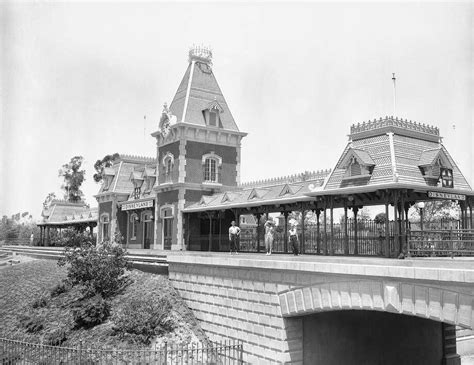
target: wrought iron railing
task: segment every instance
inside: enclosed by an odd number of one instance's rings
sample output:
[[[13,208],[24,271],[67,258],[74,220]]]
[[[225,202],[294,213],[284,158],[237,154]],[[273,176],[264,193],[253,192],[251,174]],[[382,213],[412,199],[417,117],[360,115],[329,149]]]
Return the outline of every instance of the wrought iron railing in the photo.
[[[92,364],[96,365],[129,364],[139,364],[172,365],[185,364],[189,365],[214,364],[230,365],[243,363],[242,357],[243,347],[241,342],[231,341],[214,342],[208,346],[203,346],[194,344],[186,345],[172,345],[168,344],[152,349],[140,349],[96,348],[85,348],[80,345],[76,347],[62,347],[45,345],[0,338],[0,364],[46,364],[50,365],[61,364]]]
[[[474,256],[474,229],[451,229],[449,230],[412,230],[408,239],[408,250],[411,256]]]

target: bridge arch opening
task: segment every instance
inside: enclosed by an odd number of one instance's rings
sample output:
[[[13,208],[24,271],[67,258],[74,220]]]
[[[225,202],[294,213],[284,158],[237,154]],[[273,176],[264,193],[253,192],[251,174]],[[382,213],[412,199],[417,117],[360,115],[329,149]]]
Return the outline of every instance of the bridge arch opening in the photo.
[[[412,364],[416,365],[451,364],[457,364],[459,358],[456,354],[456,341],[449,341],[450,334],[454,334],[454,326],[437,321],[417,317],[385,312],[364,310],[342,310],[309,314],[294,319],[301,322],[303,338],[303,364],[310,364],[314,365],[323,364],[328,365],[335,364],[382,364],[387,365]]]

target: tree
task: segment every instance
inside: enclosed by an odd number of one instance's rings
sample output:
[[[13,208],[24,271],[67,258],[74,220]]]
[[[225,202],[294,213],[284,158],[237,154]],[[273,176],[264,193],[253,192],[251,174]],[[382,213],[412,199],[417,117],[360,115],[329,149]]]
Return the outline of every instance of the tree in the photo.
[[[386,214],[384,212],[380,212],[382,213],[379,213],[375,216],[374,221],[377,224],[385,224],[387,219]]]
[[[93,176],[95,182],[101,182],[103,179],[104,169],[111,166],[115,160],[119,158],[119,153],[115,153],[111,155],[107,155],[101,160],[97,160],[95,164],[94,163],[94,167],[97,172]]]
[[[73,202],[77,202],[81,200],[83,193],[80,189],[80,187],[85,179],[85,170],[80,170],[83,160],[83,156],[76,156],[71,159],[69,163],[63,165],[59,172],[59,177],[64,177],[64,183],[61,187],[64,191],[64,196],[66,201]]]
[[[51,203],[55,198],[56,200],[56,196],[54,192],[50,192],[45,199],[43,203],[43,209],[46,210],[48,209]]]
[[[423,210],[423,222],[427,224],[432,222],[441,220],[446,219],[459,219],[460,214],[460,210],[459,206],[455,201],[449,200],[440,200],[436,201],[426,201]],[[420,219],[420,209],[416,204],[414,207],[415,209],[411,215],[412,219],[419,221]]]

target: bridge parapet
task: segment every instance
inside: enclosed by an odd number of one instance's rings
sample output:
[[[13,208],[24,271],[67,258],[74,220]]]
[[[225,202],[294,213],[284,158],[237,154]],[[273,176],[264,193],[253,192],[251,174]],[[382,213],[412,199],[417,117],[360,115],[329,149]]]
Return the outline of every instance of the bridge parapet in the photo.
[[[339,310],[364,310],[394,313],[425,318],[467,328],[473,328],[474,276],[472,261],[454,260],[405,260],[317,257],[262,256],[247,255],[231,256],[208,253],[204,255],[183,253],[168,255],[170,279],[199,319],[204,330],[213,338],[239,339],[244,342],[244,361],[251,363],[299,363],[303,357],[302,316],[314,313]]]

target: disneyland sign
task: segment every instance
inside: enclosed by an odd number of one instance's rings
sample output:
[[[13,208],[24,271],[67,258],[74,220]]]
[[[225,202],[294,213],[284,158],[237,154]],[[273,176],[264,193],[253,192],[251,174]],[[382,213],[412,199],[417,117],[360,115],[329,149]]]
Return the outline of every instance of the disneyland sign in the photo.
[[[152,199],[150,200],[142,201],[138,202],[126,203],[122,205],[122,211],[124,211],[138,209],[153,207],[153,201]]]
[[[454,200],[462,200],[462,201],[466,200],[466,196],[461,194],[446,193],[440,192],[429,191],[428,193],[428,197],[431,198],[437,199]]]

